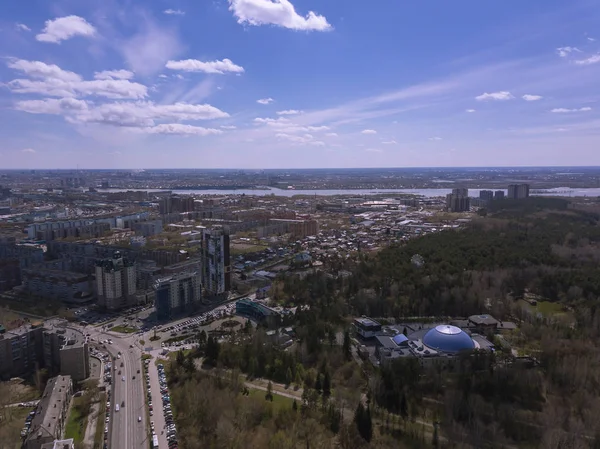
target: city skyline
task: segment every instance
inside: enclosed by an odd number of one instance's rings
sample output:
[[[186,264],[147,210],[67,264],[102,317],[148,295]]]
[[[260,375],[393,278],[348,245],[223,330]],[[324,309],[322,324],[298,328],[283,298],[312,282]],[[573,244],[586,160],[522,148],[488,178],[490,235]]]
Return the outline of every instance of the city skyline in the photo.
[[[485,167],[600,166],[597,97],[593,90],[600,74],[600,37],[592,34],[600,17],[600,8],[592,1],[545,1],[489,3],[437,1],[427,5],[383,1],[376,9],[354,0],[342,4],[303,0],[223,0],[207,2],[151,0],[142,5],[126,0],[111,0],[84,5],[72,0],[52,1],[32,0],[14,5],[0,5],[0,52],[4,57],[0,63],[0,131],[4,137],[0,149],[0,169],[106,168],[115,169],[184,167],[257,169],[266,168]]]

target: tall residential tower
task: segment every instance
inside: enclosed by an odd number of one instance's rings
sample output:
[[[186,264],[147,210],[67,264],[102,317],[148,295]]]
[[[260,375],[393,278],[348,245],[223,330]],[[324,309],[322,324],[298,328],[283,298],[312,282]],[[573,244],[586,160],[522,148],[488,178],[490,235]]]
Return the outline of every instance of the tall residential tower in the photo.
[[[206,229],[203,231],[202,252],[202,283],[208,297],[213,297],[223,295],[230,291],[231,287],[230,245],[229,235],[224,230],[217,228],[212,229]]]

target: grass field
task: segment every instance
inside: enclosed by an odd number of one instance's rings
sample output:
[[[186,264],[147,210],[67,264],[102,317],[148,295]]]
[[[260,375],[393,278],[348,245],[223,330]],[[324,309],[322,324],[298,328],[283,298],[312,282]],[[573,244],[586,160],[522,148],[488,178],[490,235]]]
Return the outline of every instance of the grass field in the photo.
[[[104,432],[105,423],[106,401],[106,394],[102,393],[99,400],[100,402],[99,410],[97,418],[97,422],[96,427],[94,439],[94,449],[102,449]]]
[[[134,333],[138,330],[135,328],[123,325],[119,325],[121,326],[115,326],[110,329],[112,331],[122,333]]]
[[[293,405],[293,399],[283,396],[279,395],[276,391],[273,391],[273,400],[272,402],[274,410],[278,410],[287,408],[291,409]],[[249,397],[260,398],[258,399],[266,400],[265,398],[266,392],[262,390],[251,388],[249,388]],[[301,405],[299,400],[297,402],[298,407]]]
[[[0,448],[5,449],[21,449],[21,440],[20,433],[25,424],[25,419],[31,410],[33,408],[8,407],[4,412],[0,421]]]
[[[82,401],[82,397],[76,397],[73,401],[70,412],[69,417],[65,429],[65,438],[73,438],[76,443],[82,441],[84,436],[87,423],[87,416],[82,416],[80,413],[79,408],[75,406]]]

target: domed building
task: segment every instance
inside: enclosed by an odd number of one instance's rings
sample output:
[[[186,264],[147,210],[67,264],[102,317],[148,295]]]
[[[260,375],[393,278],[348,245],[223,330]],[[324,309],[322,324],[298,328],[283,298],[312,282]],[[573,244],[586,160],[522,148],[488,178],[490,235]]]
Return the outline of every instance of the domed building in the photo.
[[[465,332],[456,326],[443,324],[429,330],[428,330],[422,338],[423,345],[442,353],[453,354],[466,350],[471,350],[476,348],[476,344],[472,338]]]

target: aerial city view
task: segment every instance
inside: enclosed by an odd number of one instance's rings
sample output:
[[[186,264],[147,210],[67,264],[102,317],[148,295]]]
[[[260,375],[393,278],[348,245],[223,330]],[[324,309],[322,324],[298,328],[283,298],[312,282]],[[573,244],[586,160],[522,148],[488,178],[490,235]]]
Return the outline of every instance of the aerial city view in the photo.
[[[600,107],[600,4],[593,0],[464,1],[174,0],[25,0],[0,4],[0,449],[600,449]]]

